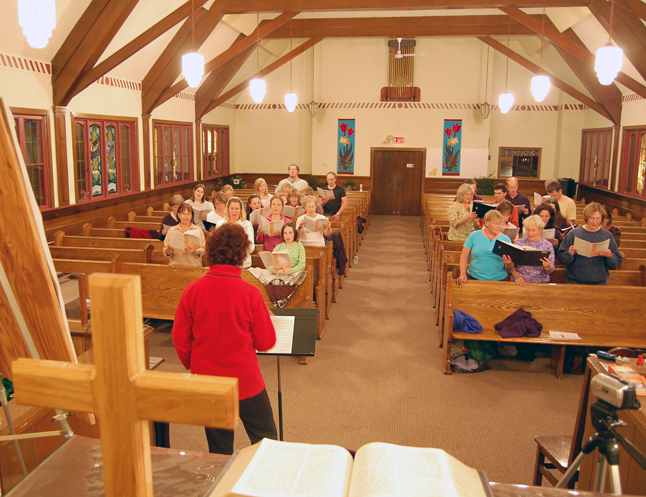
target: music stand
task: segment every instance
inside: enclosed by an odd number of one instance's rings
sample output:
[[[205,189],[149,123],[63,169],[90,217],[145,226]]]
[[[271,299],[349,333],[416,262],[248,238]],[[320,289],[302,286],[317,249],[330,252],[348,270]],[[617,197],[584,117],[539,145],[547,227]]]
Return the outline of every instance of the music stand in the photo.
[[[293,339],[291,351],[287,353],[265,352],[258,352],[259,355],[275,355],[277,360],[277,375],[278,397],[279,421],[279,440],[283,442],[283,426],[282,393],[280,362],[281,356],[314,356],[317,336],[318,309],[299,309],[295,308],[281,309],[270,309],[275,316],[295,316]]]

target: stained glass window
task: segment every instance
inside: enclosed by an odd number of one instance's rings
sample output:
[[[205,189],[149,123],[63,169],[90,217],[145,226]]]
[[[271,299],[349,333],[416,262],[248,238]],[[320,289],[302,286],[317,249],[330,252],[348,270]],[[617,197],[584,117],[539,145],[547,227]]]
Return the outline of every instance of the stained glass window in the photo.
[[[92,197],[95,197],[103,195],[103,180],[101,144],[101,127],[97,124],[90,124],[90,157],[92,181]]]

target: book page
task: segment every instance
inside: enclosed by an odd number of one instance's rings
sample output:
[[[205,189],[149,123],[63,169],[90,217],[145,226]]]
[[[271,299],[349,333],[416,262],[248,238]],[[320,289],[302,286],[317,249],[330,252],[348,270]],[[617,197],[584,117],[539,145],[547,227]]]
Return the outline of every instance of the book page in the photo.
[[[305,214],[305,211],[303,207],[299,206],[293,207],[285,205],[283,209],[283,214],[291,219],[294,219],[299,217],[304,214]]]
[[[543,196],[535,192],[534,193],[534,204],[536,205],[540,205],[543,201]]]
[[[319,219],[312,218],[308,216],[304,216],[301,222],[301,226],[304,227],[313,232],[318,232],[326,230],[325,226],[329,221],[326,219],[319,218]]]
[[[290,496],[305,496],[314,495],[324,497],[344,497],[352,465],[352,459],[349,453],[340,447],[328,445],[314,445],[279,442],[267,439],[263,439],[258,450],[247,468],[232,489],[233,495],[267,497]]]
[[[467,494],[459,494],[456,490],[445,452],[438,449],[405,447],[381,443],[372,443],[362,447],[356,454],[349,497],[374,497],[381,496],[430,497],[485,496],[476,471],[463,465],[469,472],[475,473],[478,483],[473,490]]]
[[[291,354],[293,341],[295,320],[295,316],[279,316],[271,315],[270,317],[276,333],[276,344],[270,350],[261,353],[270,354]]]
[[[548,240],[556,238],[555,237],[555,231],[557,231],[553,228],[551,229],[544,229],[543,232],[543,238]]]
[[[288,249],[283,251],[275,252],[272,253],[273,261],[273,266],[280,269],[291,268],[291,260],[290,255]]]
[[[196,222],[199,220],[208,220],[208,217],[209,213],[214,212],[212,209],[206,209],[202,210],[194,209],[194,222]]]
[[[519,233],[519,228],[513,227],[507,227],[503,228],[502,233],[509,237],[512,241],[516,239]]]
[[[175,250],[184,250],[184,235],[181,231],[175,230],[171,230],[167,233],[170,238],[170,246]]]
[[[333,190],[324,190],[320,188],[317,187],[317,191],[319,195],[320,198],[326,199],[334,199],[334,194]]]
[[[573,245],[577,250],[577,254],[587,257],[593,257],[598,256],[599,253],[609,248],[610,238],[602,242],[592,243],[579,238],[575,237]]]
[[[266,268],[273,266],[274,262],[272,255],[272,253],[268,251],[262,251],[257,255],[259,255],[264,266]]]
[[[196,249],[200,247],[200,242],[199,233],[195,230],[189,230],[183,234],[183,241],[184,247],[188,247],[192,249]]]

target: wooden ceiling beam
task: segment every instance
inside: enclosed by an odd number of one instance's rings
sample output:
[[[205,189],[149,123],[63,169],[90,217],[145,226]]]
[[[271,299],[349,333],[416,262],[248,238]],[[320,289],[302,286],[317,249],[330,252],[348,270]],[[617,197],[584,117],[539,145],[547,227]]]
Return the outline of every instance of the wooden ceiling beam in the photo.
[[[644,21],[646,21],[646,5],[643,1],[639,0],[615,0],[618,4],[629,10]]]
[[[640,19],[634,14],[619,5],[615,5],[615,14],[613,22],[613,28],[612,37],[623,50],[625,55],[641,76],[642,78],[646,79],[646,27]],[[606,0],[596,0],[587,7],[607,32],[609,32],[610,6]]]
[[[96,64],[100,57],[137,4],[139,0],[92,0],[92,1],[52,60],[53,67],[57,68],[52,77],[53,101],[54,106],[67,106],[72,97],[71,92],[77,81]]]
[[[265,38],[272,32],[295,17],[300,12],[285,12],[269,22],[261,22],[260,29],[256,29],[251,35],[240,41],[234,44],[227,50],[217,56],[205,64],[205,74],[209,74],[212,71],[230,60],[238,54],[257,43],[258,37],[261,39]],[[160,96],[157,102],[157,106],[163,103],[188,87],[187,82],[183,79],[173,85]]]
[[[552,85],[594,110],[609,120],[614,120],[608,112],[600,103],[585,95],[561,80],[543,70],[542,72],[540,67],[510,49],[505,45],[488,36],[477,36],[477,38],[525,68],[536,74],[544,74],[550,77]]]
[[[510,28],[508,16],[492,15],[490,16],[448,16],[404,17],[352,18],[336,18],[294,19],[292,29],[294,38],[335,37],[400,37],[450,36],[507,35]],[[535,35],[534,31],[519,22],[512,20],[511,25],[511,35]],[[273,33],[266,38],[290,39],[290,27],[284,26]]]
[[[219,95],[229,83],[245,62],[254,51],[254,46],[250,46],[245,50],[234,57],[229,61],[212,71],[198,89],[195,96],[195,113],[197,119],[201,119],[204,115],[204,113],[209,104]],[[247,36],[240,34],[236,42],[240,42]]]
[[[594,68],[595,60],[595,55],[590,52],[580,40],[574,35],[578,42],[573,41],[572,37],[566,36],[558,31],[551,22],[545,24],[544,34],[553,44],[567,51],[586,63],[592,68]],[[500,10],[519,22],[530,28],[540,35],[542,28],[542,24],[540,20],[525,13],[514,7],[500,7]],[[646,86],[635,80],[621,71],[616,79],[620,83],[646,99]]]
[[[258,77],[263,78],[291,60],[309,49],[321,41],[323,39],[310,39],[303,43],[286,55],[264,68],[258,73]],[[249,78],[213,101],[209,105],[203,114],[206,114],[242,91],[249,87],[249,83],[252,78]]]
[[[79,93],[103,76],[129,58],[190,15],[192,7],[190,0],[125,45],[85,74],[75,86],[71,92],[73,96]],[[195,8],[199,8],[210,0],[195,0]]]
[[[198,50],[224,16],[222,9],[229,0],[215,0],[208,11],[201,7],[202,15],[198,20],[197,10],[194,23],[190,16],[143,80],[142,85],[142,108],[144,114],[150,114],[159,104],[159,98],[175,81],[181,73],[181,58],[183,54]],[[195,26],[193,35],[192,24]]]
[[[544,4],[548,7],[571,7],[575,6],[584,7],[588,4],[590,0],[518,0],[514,1],[484,0],[351,0],[236,0],[225,7],[225,14],[232,14],[255,13],[258,9],[262,12],[280,12],[290,10],[297,10],[306,12],[319,11],[347,11],[368,10],[372,11],[387,10],[426,10],[467,8],[471,9],[486,8],[494,8],[504,5],[515,5],[522,8],[541,8]]]

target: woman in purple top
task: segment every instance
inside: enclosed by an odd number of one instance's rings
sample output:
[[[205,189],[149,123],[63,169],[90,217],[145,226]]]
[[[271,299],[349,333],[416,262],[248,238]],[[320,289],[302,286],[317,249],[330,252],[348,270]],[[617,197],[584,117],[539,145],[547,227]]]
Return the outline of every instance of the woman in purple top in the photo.
[[[290,218],[283,216],[283,210],[284,202],[281,196],[273,196],[270,202],[271,213],[266,219],[273,222],[283,221],[284,224],[290,222]],[[275,236],[270,236],[262,231],[262,227],[259,227],[256,238],[256,242],[263,245],[263,251],[271,251],[282,242],[279,229],[279,234]]]
[[[516,282],[519,286],[524,286],[526,282],[533,283],[548,283],[550,280],[549,274],[554,271],[555,256],[553,244],[543,238],[543,229],[545,225],[541,218],[537,215],[532,215],[524,220],[523,224],[525,237],[519,239],[514,243],[520,246],[549,252],[548,258],[542,258],[542,266],[514,266],[511,270],[512,280]]]

